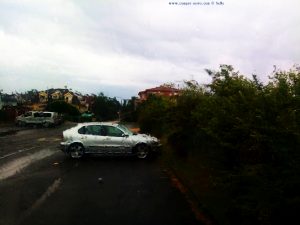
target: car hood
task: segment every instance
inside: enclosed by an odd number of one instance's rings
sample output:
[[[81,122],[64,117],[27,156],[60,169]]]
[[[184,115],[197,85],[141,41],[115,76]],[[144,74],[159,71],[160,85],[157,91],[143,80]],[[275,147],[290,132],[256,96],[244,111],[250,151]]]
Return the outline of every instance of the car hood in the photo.
[[[130,136],[131,140],[135,141],[136,142],[148,142],[146,143],[153,142],[158,142],[159,140],[155,137],[145,134],[135,134],[137,135],[132,135]]]

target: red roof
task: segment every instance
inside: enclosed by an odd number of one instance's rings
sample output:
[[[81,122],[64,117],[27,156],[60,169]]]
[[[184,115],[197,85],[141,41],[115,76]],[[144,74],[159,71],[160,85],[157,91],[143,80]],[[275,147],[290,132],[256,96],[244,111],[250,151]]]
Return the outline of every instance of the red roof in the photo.
[[[147,92],[178,92],[181,90],[174,88],[162,86],[160,86],[158,87],[147,89],[138,93],[139,94]]]

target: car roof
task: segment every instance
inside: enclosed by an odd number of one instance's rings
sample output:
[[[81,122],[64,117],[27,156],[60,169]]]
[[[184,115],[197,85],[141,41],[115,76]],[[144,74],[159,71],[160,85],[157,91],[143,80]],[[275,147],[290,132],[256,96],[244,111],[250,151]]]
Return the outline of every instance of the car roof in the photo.
[[[57,112],[47,111],[29,111],[27,112],[36,113],[55,113]]]
[[[78,123],[77,127],[78,126],[82,126],[95,125],[103,125],[116,126],[119,124],[115,122],[86,122],[84,123]]]

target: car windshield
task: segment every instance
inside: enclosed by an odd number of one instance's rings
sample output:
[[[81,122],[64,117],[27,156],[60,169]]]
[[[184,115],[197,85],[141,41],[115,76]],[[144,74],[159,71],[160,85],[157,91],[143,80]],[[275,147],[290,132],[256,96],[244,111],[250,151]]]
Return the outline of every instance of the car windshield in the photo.
[[[133,135],[133,131],[132,133],[126,126],[120,124],[119,123],[117,127],[127,134],[129,135]]]

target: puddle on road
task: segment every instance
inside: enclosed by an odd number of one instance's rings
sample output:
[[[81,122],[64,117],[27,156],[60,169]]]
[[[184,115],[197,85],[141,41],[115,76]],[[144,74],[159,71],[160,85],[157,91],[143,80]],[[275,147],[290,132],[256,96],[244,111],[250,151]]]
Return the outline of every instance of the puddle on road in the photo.
[[[22,157],[19,158],[7,163],[0,167],[0,180],[2,180],[12,176],[16,174],[31,164],[35,162],[45,158],[54,154],[56,152],[54,151],[49,149],[45,149],[38,152]]]

